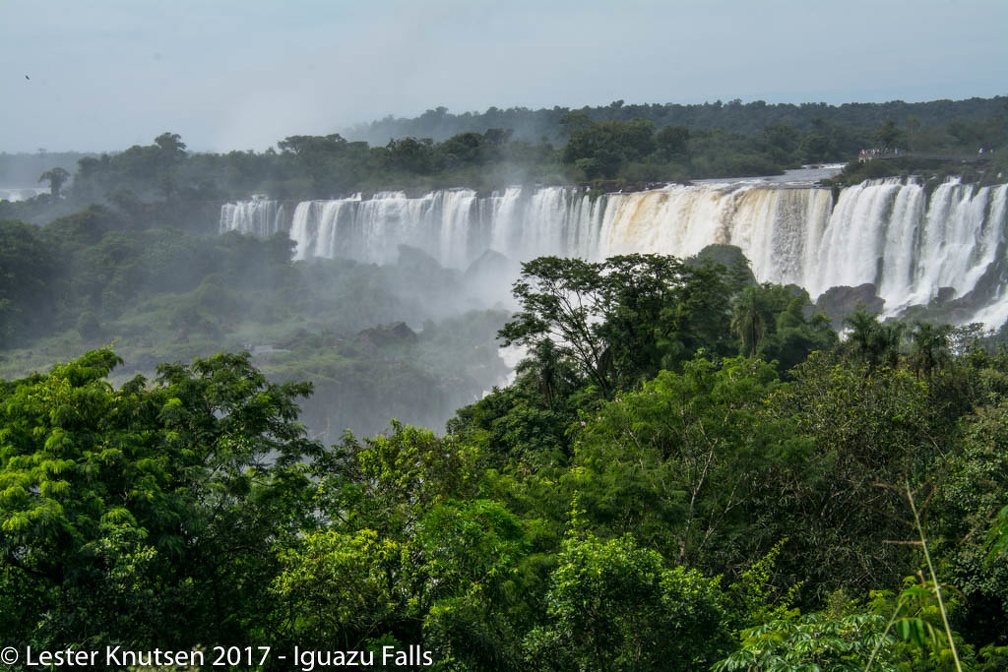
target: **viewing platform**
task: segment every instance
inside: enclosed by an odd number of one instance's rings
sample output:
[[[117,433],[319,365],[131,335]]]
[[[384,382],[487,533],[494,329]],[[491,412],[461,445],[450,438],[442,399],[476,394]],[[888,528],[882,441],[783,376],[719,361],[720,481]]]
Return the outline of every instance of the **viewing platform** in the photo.
[[[926,153],[914,152],[898,148],[872,148],[860,150],[858,159],[860,163],[876,160],[884,160],[911,157],[917,159],[964,162],[978,162],[987,161],[993,158],[994,150],[990,150],[981,148],[976,154],[958,154]]]

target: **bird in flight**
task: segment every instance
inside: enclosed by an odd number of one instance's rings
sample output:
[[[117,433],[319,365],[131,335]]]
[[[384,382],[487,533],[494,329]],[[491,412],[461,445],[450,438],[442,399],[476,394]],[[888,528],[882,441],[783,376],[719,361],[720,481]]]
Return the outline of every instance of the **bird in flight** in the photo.
[[[26,73],[25,78],[26,80],[30,81],[30,78]]]

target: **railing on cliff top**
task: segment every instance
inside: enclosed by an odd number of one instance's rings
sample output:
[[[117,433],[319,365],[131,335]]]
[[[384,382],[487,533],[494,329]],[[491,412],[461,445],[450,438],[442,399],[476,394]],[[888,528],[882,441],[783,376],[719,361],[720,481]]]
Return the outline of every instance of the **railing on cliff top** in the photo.
[[[871,148],[859,150],[858,162],[864,163],[868,161],[892,159],[907,157],[912,157],[916,159],[936,160],[966,162],[979,162],[993,159],[994,150],[982,148],[975,155],[969,154],[920,153],[897,148]]]

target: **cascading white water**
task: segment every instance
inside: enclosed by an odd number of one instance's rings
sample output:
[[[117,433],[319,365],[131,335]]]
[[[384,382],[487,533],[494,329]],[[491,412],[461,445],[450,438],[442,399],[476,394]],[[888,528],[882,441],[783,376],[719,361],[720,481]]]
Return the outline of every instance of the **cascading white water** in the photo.
[[[513,187],[481,198],[472,190],[449,190],[434,192],[418,198],[410,198],[399,192],[380,193],[369,199],[358,196],[346,199],[302,202],[295,209],[290,227],[290,236],[297,243],[296,258],[327,257],[345,257],[372,263],[390,263],[397,258],[399,244],[420,248],[447,267],[464,268],[490,248],[513,258],[524,260],[547,254],[591,256],[597,246],[597,231],[601,221],[584,192],[557,188],[527,192]]]
[[[284,217],[283,206],[274,201],[258,197],[251,200],[234,203],[227,203],[222,206],[219,227],[220,233],[235,231],[261,237],[269,237],[284,230]]]
[[[921,184],[890,179],[870,181],[841,191],[835,204],[831,190],[807,186],[742,183],[667,187],[663,189],[590,198],[584,190],[555,187],[530,190],[514,187],[484,197],[470,190],[444,190],[413,199],[396,192],[337,200],[301,202],[289,223],[281,224],[280,206],[267,201],[225,205],[221,212],[221,229],[266,235],[285,225],[297,246],[297,259],[342,256],[367,262],[388,263],[398,258],[398,244],[420,248],[446,266],[463,269],[490,248],[520,262],[542,255],[566,255],[598,260],[616,254],[646,252],[688,257],[714,242],[740,246],[759,281],[800,284],[814,297],[834,286],[874,283],[889,315],[933,300],[942,288],[951,288],[952,298],[966,296],[1004,256],[1008,185],[978,188],[952,180],[938,186],[930,196]],[[1008,296],[1000,283],[993,291],[999,297],[976,316],[995,327],[1008,319]]]

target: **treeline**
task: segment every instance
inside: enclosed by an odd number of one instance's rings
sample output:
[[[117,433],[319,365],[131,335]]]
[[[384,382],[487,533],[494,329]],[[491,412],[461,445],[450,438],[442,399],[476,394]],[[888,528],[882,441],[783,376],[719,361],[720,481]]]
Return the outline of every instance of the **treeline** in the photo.
[[[755,284],[744,266],[634,254],[595,264],[547,257],[527,263],[514,291],[521,307],[499,334],[529,349],[514,383],[459,411],[444,436],[394,421],[385,434],[363,439],[348,434],[334,446],[308,440],[296,407],[310,385],[270,383],[244,355],[222,355],[159,367],[153,379],[136,378],[114,388],[105,381],[120,360],[107,348],[0,387],[0,644],[33,650],[105,647],[180,650],[216,642],[241,642],[289,655],[294,649],[373,652],[376,669],[396,669],[382,652],[418,646],[443,670],[776,670],[780,669],[995,670],[1008,663],[1008,570],[1006,542],[1008,359],[979,329],[881,323],[863,311],[851,315],[843,343],[798,289]],[[274,655],[266,669],[287,669]]]
[[[889,120],[901,126],[915,120],[925,127],[944,127],[958,120],[968,125],[1004,115],[1008,97],[998,96],[990,99],[944,100],[915,103],[892,101],[884,103],[852,103],[829,105],[825,103],[769,104],[761,100],[744,103],[739,99],[698,104],[626,104],[621,99],[608,105],[573,109],[558,106],[540,109],[491,107],[485,112],[450,113],[446,107],[437,107],[411,119],[389,117],[347,130],[345,136],[378,145],[396,137],[429,137],[437,141],[465,132],[481,132],[489,127],[511,130],[517,138],[533,143],[545,142],[559,143],[565,140],[563,118],[571,112],[587,115],[593,122],[645,120],[659,128],[682,125],[691,130],[709,130],[720,129],[729,134],[755,135],[771,125],[786,124],[802,132],[810,132],[823,125],[839,127],[862,132],[877,128]]]
[[[443,107],[419,118],[417,134],[392,137],[374,145],[333,134],[322,136],[289,136],[265,152],[191,153],[177,133],[161,133],[150,146],[134,146],[120,153],[81,157],[76,166],[56,166],[37,176],[51,191],[26,203],[0,203],[0,217],[42,222],[98,202],[141,213],[151,219],[200,219],[198,206],[265,193],[276,199],[328,198],[393,189],[421,192],[439,188],[468,187],[486,191],[514,184],[585,183],[602,189],[639,188],[655,182],[778,173],[804,164],[853,161],[867,147],[894,148],[952,161],[953,166],[987,148],[983,170],[995,175],[1006,167],[1005,151],[990,153],[1006,145],[1008,118],[1005,98],[911,104],[803,105],[767,105],[762,103],[691,106],[626,106],[616,103],[607,107],[542,111],[552,130],[530,139],[514,121],[495,113],[467,117],[459,127]],[[900,174],[914,166],[874,164],[872,174]],[[447,135],[437,129],[456,129]],[[942,166],[921,166],[932,171]]]

